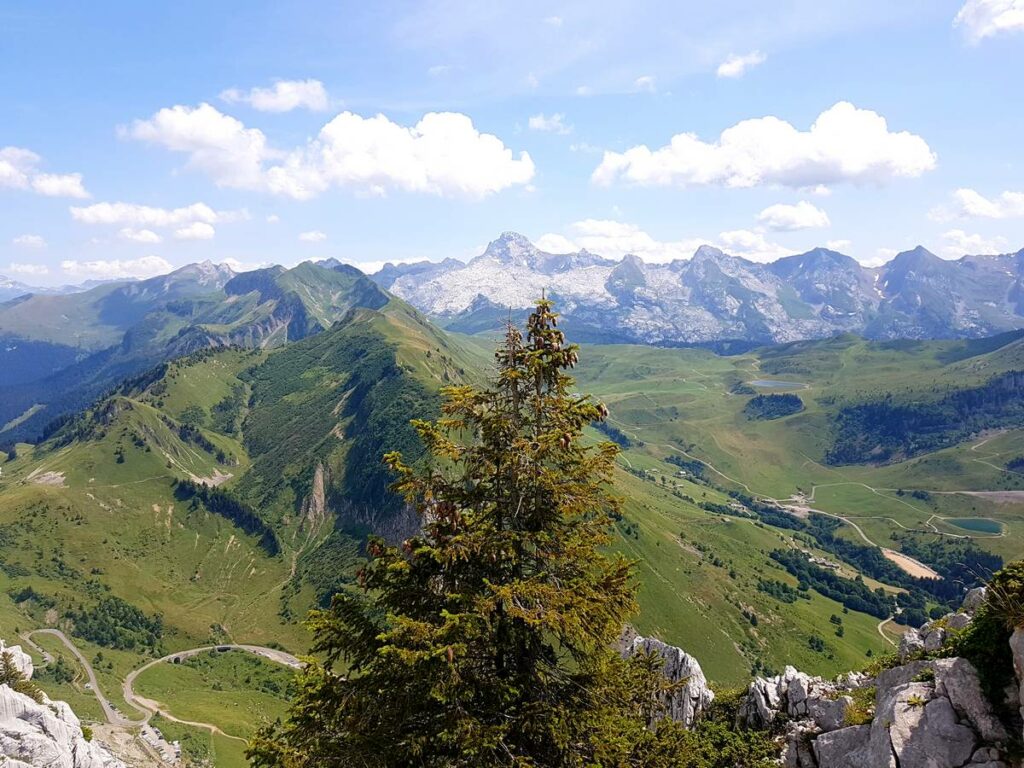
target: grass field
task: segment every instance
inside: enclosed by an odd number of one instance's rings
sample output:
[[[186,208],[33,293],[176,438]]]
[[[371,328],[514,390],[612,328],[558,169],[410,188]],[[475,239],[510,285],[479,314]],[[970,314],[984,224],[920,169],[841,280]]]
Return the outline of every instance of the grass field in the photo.
[[[924,391],[954,383],[962,387],[1021,363],[1019,342],[979,356],[947,362],[962,342],[941,342],[888,345],[841,338],[806,344],[786,357],[777,349],[733,357],[719,357],[702,350],[674,350],[622,346],[585,348],[579,374],[580,389],[595,393],[609,405],[612,423],[639,444],[626,451],[623,460],[643,466],[644,458],[661,458],[685,450],[710,465],[716,482],[755,495],[786,500],[799,494],[821,510],[855,518],[868,535],[881,543],[890,540],[893,531],[909,529],[972,536],[979,545],[1008,559],[1024,556],[1024,495],[1007,494],[999,498],[970,494],[1024,490],[1024,474],[1006,469],[1006,460],[1024,454],[1024,427],[979,436],[975,440],[889,465],[826,466],[823,457],[830,440],[829,416],[837,404],[889,392]],[[772,420],[750,420],[742,411],[749,397],[735,393],[739,385],[767,377],[770,366],[772,380],[798,381],[807,387],[798,391],[806,409],[794,416]],[[966,530],[947,519],[989,518],[1000,525],[1001,536],[986,530]],[[910,495],[913,490],[928,492],[922,499]]]
[[[911,530],[930,535],[969,536],[979,546],[1008,560],[1024,557],[1024,493],[1024,475],[1006,469],[1008,459],[1024,454],[1024,428],[984,434],[964,443],[893,464],[828,466],[823,459],[831,440],[830,416],[838,404],[866,398],[975,383],[1022,363],[1019,342],[973,357],[962,342],[874,344],[843,337],[725,358],[703,350],[619,346],[584,346],[577,375],[579,390],[593,393],[610,407],[610,423],[631,441],[619,459],[624,469],[647,473],[646,480],[624,473],[620,484],[633,534],[625,535],[621,550],[637,561],[641,576],[641,610],[637,625],[695,653],[712,679],[734,683],[743,665],[758,661],[771,666],[783,658],[801,668],[825,674],[864,665],[867,654],[890,650],[900,630],[863,614],[842,614],[843,638],[832,636],[826,629],[841,607],[815,593],[812,600],[783,605],[756,590],[758,577],[795,583],[765,555],[785,543],[786,533],[738,519],[708,514],[665,490],[662,479],[696,501],[721,501],[706,486],[689,483],[664,459],[683,454],[703,461],[712,484],[753,496],[790,501],[848,518],[876,545],[898,548],[893,535]],[[774,420],[751,420],[743,409],[754,392],[797,392],[804,404],[803,412]],[[829,645],[824,655],[809,649],[808,637],[817,631]],[[847,524],[839,535],[862,543],[861,535]],[[709,565],[710,553],[726,564],[725,569]],[[758,626],[752,627],[744,612],[758,615]]]
[[[138,676],[135,685],[136,693],[163,704],[162,710],[180,719],[215,725],[227,734],[245,739],[251,737],[260,726],[281,716],[286,708],[293,674],[291,670],[251,654],[240,651],[212,651],[184,660],[180,664],[168,663],[155,665]]]

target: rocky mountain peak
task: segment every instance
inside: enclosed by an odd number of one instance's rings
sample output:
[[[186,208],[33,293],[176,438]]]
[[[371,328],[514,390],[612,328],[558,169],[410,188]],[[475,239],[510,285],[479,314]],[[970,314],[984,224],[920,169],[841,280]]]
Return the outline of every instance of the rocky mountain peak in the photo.
[[[902,268],[914,268],[920,266],[942,264],[943,260],[920,245],[912,249],[898,253],[887,266],[890,270],[894,270]]]
[[[703,343],[737,339],[780,342],[826,337],[850,331],[873,339],[971,337],[990,335],[1024,326],[1024,249],[1016,255],[970,257],[956,261],[944,260],[921,247],[906,251],[884,266],[872,269],[833,249],[820,247],[762,265],[707,244],[698,248],[690,259],[679,259],[668,265],[650,264],[631,254],[615,261],[585,250],[555,255],[539,249],[520,233],[505,232],[487,246],[486,252],[466,264],[453,261],[387,266],[372,279],[423,311],[448,319],[454,329],[477,327],[479,313],[472,301],[480,293],[498,304],[525,307],[546,287],[564,303],[563,312],[582,327],[600,329],[595,336],[606,340],[654,343]],[[936,307],[950,308],[937,314]]]
[[[490,242],[484,252],[483,256],[494,258],[504,263],[529,265],[540,252],[526,237],[518,233],[509,231],[503,233],[496,239]]]
[[[701,245],[695,252],[691,260],[692,262],[711,261],[717,263],[725,259],[731,258],[721,250],[715,247],[708,245]]]
[[[220,288],[235,276],[235,272],[226,264],[217,264],[208,259],[202,262],[190,264],[182,267],[165,276],[167,282],[177,279],[193,280],[201,285],[207,285]]]

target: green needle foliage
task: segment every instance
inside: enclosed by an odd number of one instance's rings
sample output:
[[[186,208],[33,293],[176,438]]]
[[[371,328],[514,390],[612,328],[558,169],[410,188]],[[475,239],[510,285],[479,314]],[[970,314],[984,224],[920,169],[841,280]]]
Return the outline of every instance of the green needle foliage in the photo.
[[[0,656],[0,685],[7,685],[13,690],[29,697],[37,703],[42,703],[44,697],[40,688],[31,680],[25,676],[15,664],[13,655],[6,650]]]
[[[608,490],[617,447],[611,442],[587,448],[580,439],[585,426],[606,416],[605,406],[575,392],[567,370],[577,364],[578,348],[565,342],[550,301],[541,300],[528,321],[526,338],[511,324],[496,354],[497,375],[489,389],[449,387],[439,421],[414,421],[429,458],[412,468],[395,452],[384,459],[399,478],[395,488],[422,514],[423,532],[396,548],[372,538],[360,579],[365,595],[338,594],[329,610],[313,614],[314,649],[326,662],[311,665],[300,678],[300,692],[285,722],[261,731],[248,753],[256,766],[678,766],[682,732],[671,722],[652,729],[659,716],[656,693],[663,687],[659,659],[622,660],[612,647],[635,608],[635,583],[629,562],[606,553],[619,501]]]

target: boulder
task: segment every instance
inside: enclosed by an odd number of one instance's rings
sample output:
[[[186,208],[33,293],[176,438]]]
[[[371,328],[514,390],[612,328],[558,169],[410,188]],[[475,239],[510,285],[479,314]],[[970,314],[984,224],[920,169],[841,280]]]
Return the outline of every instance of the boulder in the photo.
[[[923,659],[896,667],[884,670],[876,678],[875,685],[879,692],[912,682],[932,668],[932,663]]]
[[[977,671],[970,662],[962,658],[938,659],[931,664],[935,675],[935,687],[936,693],[949,699],[959,718],[970,723],[983,742],[996,745],[1004,745],[1008,740],[1008,733],[996,715],[988,699],[983,692]]]
[[[697,660],[678,647],[668,645],[656,639],[636,636],[633,640],[628,652],[627,657],[638,653],[658,655],[663,659],[663,673],[668,680],[679,685],[662,694],[661,701],[665,715],[689,728],[711,703],[714,697],[700,666]]]
[[[948,614],[945,618],[946,627],[951,630],[961,630],[968,626],[972,621],[972,617],[966,613],[962,612]]]
[[[987,588],[983,586],[969,590],[966,594],[962,603],[962,611],[972,616],[984,603],[987,595]]]
[[[911,655],[924,650],[924,642],[919,630],[911,628],[904,633],[900,641],[898,648],[898,658],[902,661],[906,661]]]
[[[934,652],[940,650],[945,643],[948,636],[948,632],[945,625],[936,622],[927,624],[922,627],[921,635],[925,652]]]
[[[789,723],[786,733],[782,762],[786,768],[817,768],[817,763],[815,759],[812,744],[816,731],[813,725],[806,722]]]
[[[934,686],[928,683],[909,683],[880,693],[871,733],[874,741],[877,732],[886,732],[899,768],[960,768],[971,759],[978,745],[977,735],[971,728],[958,722],[957,715],[949,699],[937,694]]]
[[[841,729],[818,736],[813,742],[812,746],[817,765],[823,768],[898,768],[887,739],[884,748],[872,741],[872,725],[859,725]]]
[[[815,698],[810,703],[808,713],[820,732],[827,733],[845,727],[847,713],[853,704],[853,699],[849,696],[841,696],[835,699]]]

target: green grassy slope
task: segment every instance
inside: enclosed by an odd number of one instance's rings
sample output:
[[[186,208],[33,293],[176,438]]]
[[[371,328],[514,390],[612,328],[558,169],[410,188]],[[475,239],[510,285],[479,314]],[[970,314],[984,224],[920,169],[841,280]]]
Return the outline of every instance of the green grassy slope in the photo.
[[[379,309],[389,302],[388,296],[366,277],[351,268],[328,269],[308,262],[291,269],[260,270],[234,277],[211,265],[189,266],[165,276],[135,283],[116,284],[65,296],[33,296],[0,306],[0,388],[0,446],[26,437],[36,439],[46,424],[66,412],[77,411],[118,381],[164,360],[206,348],[232,346],[267,349],[309,336],[330,327],[354,307]],[[33,345],[32,356],[50,361],[33,373],[25,345]]]
[[[606,400],[611,413],[610,424],[633,440],[622,456],[623,466],[654,471],[654,478],[677,471],[663,460],[685,453],[707,464],[707,475],[715,485],[838,515],[858,525],[870,542],[898,550],[908,542],[943,548],[972,544],[1009,560],[1024,554],[1024,475],[1006,466],[1008,461],[1024,454],[1024,429],[1012,425],[930,453],[892,464],[828,466],[824,458],[834,437],[834,415],[847,404],[888,397],[922,402],[951,390],[979,386],[992,377],[1022,367],[1022,344],[1017,333],[996,339],[975,341],[870,343],[850,337],[780,346],[724,358],[702,350],[677,350],[622,346],[585,347],[579,374],[580,387]],[[659,547],[631,545],[644,570],[645,622],[697,654],[707,653],[712,674],[734,649],[713,635],[719,626],[731,637],[751,636],[751,629],[741,627],[741,611],[724,607],[729,593],[758,596],[742,566],[736,566],[738,580],[723,580],[713,567],[703,572],[668,545],[685,518],[700,530],[698,540],[712,542],[720,530],[730,530],[713,549],[732,553],[736,563],[751,557],[744,567],[770,569],[764,553],[779,545],[759,534],[753,541],[750,522],[722,519],[667,496],[664,503],[638,502],[642,493],[631,487],[634,521],[641,531],[662,530]],[[776,607],[789,625],[775,636],[761,622],[756,631],[764,659],[795,658],[809,669],[827,669],[835,659],[822,659],[806,645],[807,634],[836,610],[816,600]],[[870,648],[877,652],[883,640],[870,617],[860,614],[856,623],[846,614],[843,640],[822,634],[839,662],[849,663]],[[778,419],[751,419],[743,410],[756,392],[795,392],[804,400],[804,412]],[[683,617],[676,629],[662,618],[674,592],[689,598],[712,590],[721,609],[704,611],[713,621],[690,625]],[[845,523],[840,537],[865,544],[856,530]]]
[[[462,381],[473,358],[400,301],[375,309],[355,309],[329,330],[273,351],[234,350],[208,351],[167,363],[129,381],[38,446],[18,445],[16,458],[0,464],[0,637],[41,626],[60,626],[75,636],[76,616],[96,609],[115,597],[147,616],[162,616],[162,636],[148,644],[104,650],[100,638],[74,636],[88,654],[103,650],[113,668],[97,670],[115,701],[120,679],[145,656],[225,640],[261,644],[277,642],[296,652],[304,651],[309,638],[300,623],[310,608],[350,582],[362,537],[370,529],[398,531],[403,509],[391,495],[379,456],[396,447],[414,455],[418,447],[408,419],[436,413],[440,385]],[[281,552],[271,551],[222,509],[175,486],[180,481],[211,484],[275,529]]]

